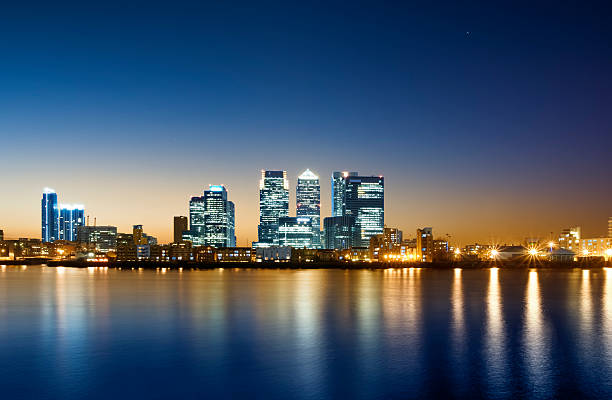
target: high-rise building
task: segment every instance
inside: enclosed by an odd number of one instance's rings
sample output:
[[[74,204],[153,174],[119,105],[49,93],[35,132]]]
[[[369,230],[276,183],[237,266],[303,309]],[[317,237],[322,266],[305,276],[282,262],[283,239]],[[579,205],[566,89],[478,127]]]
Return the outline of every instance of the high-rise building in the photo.
[[[183,237],[190,241],[191,241],[194,246],[200,245],[204,245],[205,231],[205,210],[204,197],[191,197],[189,205],[190,227],[188,234]]]
[[[56,192],[53,189],[45,188],[43,194],[41,202],[42,216],[42,242],[52,242],[59,239],[59,219],[58,200]]]
[[[260,183],[260,223],[258,227],[258,242],[256,245],[262,247],[270,246],[278,243],[278,230],[279,218],[288,216],[289,212],[289,184],[286,171],[262,171]]]
[[[234,225],[234,207],[233,203],[227,200],[227,192],[224,186],[220,185],[210,185],[208,190],[204,192],[205,216],[204,244],[208,246],[221,247],[235,247]]]
[[[148,244],[148,242],[146,236],[143,231],[143,226],[141,225],[133,225],[133,244],[138,245],[144,245]]]
[[[59,230],[59,240],[76,241],[77,239],[77,230],[79,226],[83,226],[85,221],[84,206],[76,204],[72,205],[68,204],[60,204]]]
[[[177,243],[182,241],[182,238],[183,232],[188,231],[188,220],[186,216],[174,216],[174,224],[173,229],[174,227],[173,243]]]
[[[115,251],[117,247],[117,228],[113,226],[79,226],[77,232],[77,238],[79,242],[91,244],[95,244],[96,250],[106,254],[110,251]]]
[[[236,243],[235,232],[235,204],[227,199],[227,192],[224,186],[220,185],[210,185],[208,190],[204,191],[204,195],[200,197],[192,197],[190,203],[190,230],[186,232],[182,235],[183,239],[191,241],[195,245],[202,245],[218,247],[234,247]]]
[[[433,261],[434,245],[433,233],[431,227],[425,227],[427,228],[417,229],[416,234],[416,246],[417,260],[424,262],[429,262]]]
[[[354,216],[336,216],[334,217],[326,217],[324,220],[324,244],[326,249],[348,249],[352,247],[353,243],[356,239],[355,220]]]
[[[332,215],[332,217],[337,217],[345,215],[344,212],[344,204],[345,182],[345,178],[351,176],[358,176],[358,172],[339,172],[337,171],[332,173],[331,184]]]
[[[320,212],[320,188],[319,177],[318,177],[308,169],[298,177],[296,192],[296,213],[297,217],[303,217],[310,218],[312,224],[313,234],[313,248],[321,248],[321,235]]]
[[[355,218],[355,227],[357,231],[357,241],[353,243],[353,247],[368,247],[370,238],[373,236],[382,234],[384,227],[384,177],[380,176],[353,176],[347,175],[344,179],[344,214]]]
[[[280,217],[278,220],[278,246],[290,246],[296,248],[313,248],[313,238],[314,236],[311,219],[307,217]]]

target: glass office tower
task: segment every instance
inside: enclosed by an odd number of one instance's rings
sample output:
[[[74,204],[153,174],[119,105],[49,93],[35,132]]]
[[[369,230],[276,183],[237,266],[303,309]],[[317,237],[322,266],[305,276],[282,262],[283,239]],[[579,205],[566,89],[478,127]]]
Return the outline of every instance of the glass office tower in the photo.
[[[320,188],[319,177],[318,177],[308,169],[298,177],[296,192],[296,211],[297,217],[303,217],[310,218],[312,225],[313,233],[312,244],[313,248],[321,248],[321,242],[320,209]]]
[[[377,235],[382,234],[384,230],[384,178],[375,176],[364,177],[360,176],[346,176],[344,179],[345,183],[344,204],[345,215],[355,217],[356,240],[353,244],[354,247],[368,247],[370,237]]]
[[[205,227],[205,220],[204,213],[205,209],[204,198],[202,197],[192,197],[190,200],[189,207],[190,227],[188,235],[184,238],[191,241],[193,245],[204,245],[204,239],[205,235],[204,231]]]
[[[41,203],[42,219],[42,242],[52,242],[59,239],[59,219],[58,200],[56,192],[52,189],[46,187],[43,192]]]
[[[358,172],[333,172],[331,181],[332,215],[334,217],[344,216],[344,202],[345,182],[345,178],[349,176],[358,176]]]
[[[68,204],[60,204],[59,221],[59,240],[76,241],[77,239],[77,231],[79,226],[83,226],[85,221],[84,212],[84,206],[76,204],[72,205]]]
[[[220,185],[210,185],[201,197],[192,197],[190,203],[190,230],[183,236],[185,240],[189,240],[195,245],[200,245],[213,246],[218,248],[223,247],[235,247],[236,240],[235,235],[235,207],[233,202],[227,200],[228,194],[224,186]]]
[[[286,171],[262,171],[260,183],[260,223],[258,227],[258,241],[257,246],[265,247],[278,243],[278,222],[279,218],[288,216],[289,212],[289,184]]]
[[[290,246],[294,248],[313,248],[314,232],[311,219],[307,217],[281,217],[278,221],[278,246]]]
[[[355,240],[356,242],[355,218],[351,216],[339,216],[335,217],[328,217],[324,219],[324,243],[326,249],[333,249],[337,250],[342,249],[348,249],[352,247]]]

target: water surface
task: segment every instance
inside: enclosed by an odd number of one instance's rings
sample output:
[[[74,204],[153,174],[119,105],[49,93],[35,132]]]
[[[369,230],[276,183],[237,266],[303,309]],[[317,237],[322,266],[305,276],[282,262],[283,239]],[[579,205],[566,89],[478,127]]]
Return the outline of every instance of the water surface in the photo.
[[[390,270],[264,270],[156,271],[0,266],[0,385],[3,398],[105,399],[130,397],[163,398],[293,398],[300,399],[343,398],[367,399],[378,398],[612,398],[612,270],[505,270],[501,269],[457,270],[398,269]]]

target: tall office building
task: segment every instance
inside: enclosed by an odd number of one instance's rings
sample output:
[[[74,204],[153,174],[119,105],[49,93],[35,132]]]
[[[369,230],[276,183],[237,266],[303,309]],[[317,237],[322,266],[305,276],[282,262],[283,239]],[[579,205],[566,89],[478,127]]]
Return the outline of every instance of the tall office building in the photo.
[[[348,249],[352,247],[355,240],[356,231],[355,230],[355,218],[351,216],[337,216],[333,217],[326,217],[324,220],[324,244],[326,249]]]
[[[298,177],[296,192],[296,213],[297,217],[303,217],[310,218],[313,231],[312,248],[321,248],[321,235],[320,212],[320,187],[319,178],[308,169]]]
[[[384,229],[384,178],[381,176],[354,176],[346,175],[344,179],[344,215],[355,217],[356,240],[353,244],[354,247],[368,247],[370,238],[373,236],[382,234]]]
[[[208,190],[204,192],[205,216],[204,220],[205,224],[205,235],[204,244],[209,246],[220,247],[235,247],[234,226],[234,207],[233,203],[227,200],[227,192],[224,186],[220,185],[210,185]]]
[[[205,229],[205,219],[204,215],[205,211],[204,197],[191,197],[189,205],[190,228],[188,233],[186,239],[192,242],[193,245],[204,245]]]
[[[185,216],[174,216],[173,235],[173,241],[174,243],[178,243],[182,241],[182,238],[183,232],[188,231],[188,218]]]
[[[224,186],[218,185],[210,185],[208,190],[204,191],[204,195],[200,197],[192,197],[190,201],[190,230],[183,235],[184,239],[189,240],[195,245],[204,245],[218,247],[235,247],[236,240],[235,235],[235,204],[227,199],[227,192]]]
[[[311,219],[307,217],[281,217],[278,221],[278,246],[290,246],[296,248],[313,248],[314,233]]]
[[[358,176],[358,172],[345,172],[333,172],[331,182],[332,217],[338,217],[344,215],[344,204],[345,182],[345,178],[351,176]]]
[[[42,242],[52,242],[59,239],[59,219],[58,200],[56,192],[53,189],[45,188],[43,194],[41,202],[42,218]]]
[[[84,206],[76,204],[72,205],[68,204],[60,204],[59,230],[59,240],[76,241],[77,239],[77,231],[79,226],[83,226],[85,221],[84,210]]]
[[[258,241],[257,246],[264,247],[276,244],[278,243],[278,228],[279,218],[288,216],[289,212],[289,184],[286,171],[262,171],[260,183],[260,223],[258,227]]]

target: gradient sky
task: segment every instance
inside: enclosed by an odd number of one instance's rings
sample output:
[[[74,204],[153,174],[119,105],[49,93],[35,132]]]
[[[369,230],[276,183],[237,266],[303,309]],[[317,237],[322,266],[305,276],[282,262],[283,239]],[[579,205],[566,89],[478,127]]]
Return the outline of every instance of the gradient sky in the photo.
[[[585,236],[604,235],[612,208],[612,15],[608,9],[579,3],[423,2],[412,4],[377,2],[258,2],[207,4],[133,2],[129,5],[106,2],[103,6],[57,3],[19,8],[4,6],[0,15],[0,151],[3,168],[0,201],[0,227],[7,237],[40,236],[40,197],[45,185],[56,189],[62,202],[84,204],[91,217],[127,232],[137,223],[162,241],[170,241],[173,215],[187,215],[188,199],[213,184],[225,184],[236,207],[238,244],[256,240],[258,217],[258,182],[261,169],[286,169],[291,180],[293,213],[296,178],[306,167],[321,176],[323,217],[330,215],[330,177],[332,170],[352,170],[386,177],[386,224],[403,229],[408,237],[420,226],[433,226],[436,235],[447,233],[459,244],[476,241],[515,241],[531,235],[546,235],[572,224],[582,225]]]

